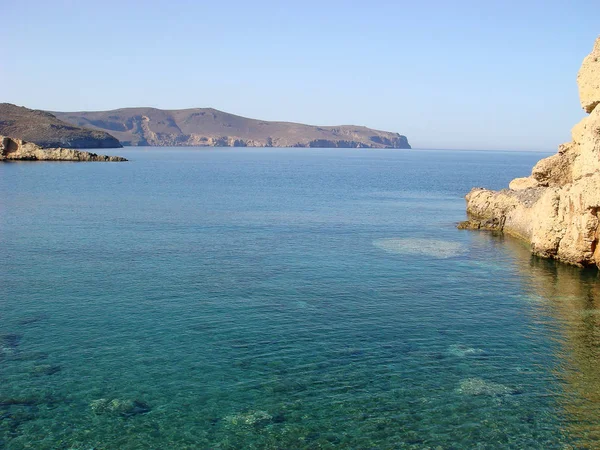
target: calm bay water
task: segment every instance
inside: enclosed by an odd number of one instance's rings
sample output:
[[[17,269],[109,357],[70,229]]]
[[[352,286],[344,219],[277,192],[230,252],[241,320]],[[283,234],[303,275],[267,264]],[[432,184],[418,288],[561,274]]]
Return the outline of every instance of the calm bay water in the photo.
[[[379,150],[241,149],[126,149],[115,152],[131,159],[130,163],[13,163],[0,166],[0,449],[320,448],[445,449],[502,448],[598,448],[600,444],[600,291],[596,274],[533,258],[520,242],[488,234],[456,230],[455,223],[464,219],[464,195],[472,186],[503,187],[514,177],[527,175],[542,153]]]

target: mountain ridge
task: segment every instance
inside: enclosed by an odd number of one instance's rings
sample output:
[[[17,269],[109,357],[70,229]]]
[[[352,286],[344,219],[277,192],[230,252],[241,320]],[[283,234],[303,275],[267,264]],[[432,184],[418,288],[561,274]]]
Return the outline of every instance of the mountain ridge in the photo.
[[[310,147],[411,148],[406,137],[401,134],[352,125],[324,126],[308,125],[294,122],[270,121],[248,118],[210,108],[192,108],[169,110],[150,107],[136,107],[102,111],[52,112],[57,118],[74,125],[90,129],[107,132],[116,137],[123,145],[138,146],[220,146],[243,147]]]

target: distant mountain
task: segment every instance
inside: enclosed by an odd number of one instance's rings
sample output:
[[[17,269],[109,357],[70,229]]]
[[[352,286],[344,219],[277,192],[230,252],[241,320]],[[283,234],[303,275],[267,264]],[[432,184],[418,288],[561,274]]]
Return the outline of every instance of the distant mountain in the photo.
[[[87,129],[64,122],[50,113],[38,110],[33,110],[8,103],[0,103],[0,135],[8,136],[33,143],[45,148],[117,148],[122,146],[116,138],[104,131]]]
[[[247,147],[280,147],[411,148],[406,137],[396,133],[375,130],[359,126],[331,126],[323,127],[285,122],[274,122],[251,119],[223,112],[210,108],[204,108],[177,110],[164,110],[152,108],[126,108],[109,111],[87,112],[52,112],[60,119],[78,126],[108,132],[120,140],[123,145],[140,146],[214,146]]]

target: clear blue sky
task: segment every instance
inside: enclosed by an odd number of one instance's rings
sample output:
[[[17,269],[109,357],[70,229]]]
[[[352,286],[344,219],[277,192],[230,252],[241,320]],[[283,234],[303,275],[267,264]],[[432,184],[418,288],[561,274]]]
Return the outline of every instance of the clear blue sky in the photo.
[[[569,140],[570,129],[583,115],[577,98],[576,73],[584,56],[589,53],[600,30],[600,7],[598,0],[582,1],[459,1],[410,1],[282,1],[185,1],[122,1],[0,0],[0,100],[33,108],[53,110],[101,110],[132,106],[152,106],[162,108],[212,107],[248,117],[326,125],[356,124],[403,133],[416,148],[512,149],[555,150],[559,143]]]

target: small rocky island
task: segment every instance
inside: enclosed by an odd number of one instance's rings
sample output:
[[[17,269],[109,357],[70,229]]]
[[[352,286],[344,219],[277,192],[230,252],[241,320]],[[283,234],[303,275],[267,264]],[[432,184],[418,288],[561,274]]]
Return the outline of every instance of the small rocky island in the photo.
[[[0,135],[0,162],[5,161],[87,161],[91,162],[95,161],[104,162],[118,162],[127,161],[127,159],[117,156],[113,156],[99,155],[94,153],[72,149],[62,148],[43,148],[35,144],[18,139]]]
[[[533,254],[582,267],[589,266],[600,266],[600,165],[600,84],[600,38],[598,38],[592,52],[584,60],[577,77],[580,99],[583,108],[589,115],[572,129],[572,142],[560,145],[557,154],[541,160],[533,168],[531,176],[512,180],[508,188],[497,192],[475,187],[466,197],[468,220],[459,224],[459,228],[470,229],[497,230],[518,237],[530,243]]]

